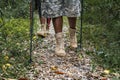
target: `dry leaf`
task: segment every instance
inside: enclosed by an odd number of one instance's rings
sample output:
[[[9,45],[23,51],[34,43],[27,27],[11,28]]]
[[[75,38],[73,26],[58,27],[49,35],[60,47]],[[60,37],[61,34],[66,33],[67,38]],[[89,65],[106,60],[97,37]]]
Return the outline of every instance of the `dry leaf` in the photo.
[[[57,70],[59,68],[56,66],[51,66],[51,70]]]
[[[65,74],[65,73],[60,71],[56,71],[53,73],[60,74]]]
[[[104,70],[105,75],[106,74],[109,74],[110,72],[110,70]]]
[[[105,77],[103,77],[99,80],[107,80],[107,78]]]
[[[27,78],[20,78],[17,80],[30,80]]]
[[[7,61],[9,58],[10,57],[6,56],[3,58]]]

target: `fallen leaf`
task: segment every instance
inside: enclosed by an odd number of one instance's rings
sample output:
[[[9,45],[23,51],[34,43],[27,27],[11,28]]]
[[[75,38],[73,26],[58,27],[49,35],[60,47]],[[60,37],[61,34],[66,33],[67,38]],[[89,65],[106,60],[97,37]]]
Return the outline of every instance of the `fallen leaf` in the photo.
[[[7,61],[9,58],[10,57],[6,56],[3,58]]]
[[[104,70],[105,75],[106,74],[109,74],[110,72],[110,70]]]
[[[65,73],[60,71],[56,71],[53,73],[60,74],[65,74]]]
[[[27,78],[20,78],[17,80],[30,80]]]
[[[8,63],[4,64],[8,67],[11,67],[12,65]]]
[[[103,77],[99,80],[107,80],[107,78],[105,77]]]
[[[57,70],[59,68],[56,66],[51,66],[51,70]]]

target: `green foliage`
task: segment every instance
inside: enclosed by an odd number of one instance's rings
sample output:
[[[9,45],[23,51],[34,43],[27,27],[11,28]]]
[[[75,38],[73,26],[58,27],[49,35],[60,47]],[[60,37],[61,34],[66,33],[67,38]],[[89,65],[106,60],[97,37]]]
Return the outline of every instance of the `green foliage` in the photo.
[[[83,32],[83,40],[85,40],[84,42],[86,42],[86,40],[93,43],[91,44],[95,44],[91,46],[95,46],[95,48],[93,52],[89,51],[86,53],[92,53],[92,58],[93,56],[95,61],[96,59],[97,63],[98,63],[105,68],[109,68],[116,71],[120,72],[119,66],[120,68],[120,61],[119,63],[120,57],[120,53],[119,55],[120,49],[120,20],[119,22],[120,16],[120,10],[119,6],[120,6],[119,0],[97,0],[99,1],[93,0],[85,0],[84,5],[84,12],[83,19],[84,23]],[[89,44],[86,45],[90,45],[90,43]]]
[[[25,19],[13,19],[7,20],[6,18],[4,26],[3,25],[0,29],[0,44],[1,44],[0,48],[0,52],[1,52],[5,50],[9,52],[10,53],[15,54],[20,53],[27,48],[24,47],[29,45],[27,45],[28,43],[27,41],[25,44],[25,40],[26,42],[29,38],[29,21]]]
[[[13,78],[20,77],[19,75],[25,75],[25,72],[23,71],[26,71],[25,64],[28,63],[29,53],[28,54],[29,46],[29,20],[27,19],[17,18],[19,19],[13,19],[15,18],[9,19],[4,18],[2,19],[4,20],[0,19],[0,24],[3,23],[3,24],[0,28],[0,73],[2,73],[1,77],[9,77]],[[5,59],[4,57],[5,57],[8,56],[8,60]]]
[[[18,1],[12,0],[1,0],[0,3],[0,12],[6,17],[11,18],[12,17],[17,18],[21,17],[26,18],[29,16],[29,7],[28,0],[16,0]]]
[[[16,0],[18,1],[12,0],[1,0],[0,3],[0,79],[1,77],[10,78],[18,78],[22,76],[23,78],[26,74],[27,69],[26,65],[28,65],[29,55],[29,30],[30,26],[29,15],[29,5],[28,0]],[[34,28],[35,29],[37,29],[37,25],[35,23]],[[7,61],[5,58],[7,55],[9,59]],[[33,36],[33,40],[34,42],[37,38],[34,39],[35,36]]]
[[[84,15],[83,22],[84,20],[83,35],[83,46],[86,46],[84,45],[87,41],[88,42],[87,45],[91,47],[95,46],[93,51],[86,51],[86,53],[90,53],[91,55],[97,62],[98,63],[105,68],[109,68],[120,73],[120,68],[119,70],[120,64],[120,39],[120,20],[119,22],[120,16],[120,4],[119,0],[84,0]],[[16,0],[18,1],[12,0],[1,0],[0,3],[0,75],[2,72],[2,76],[7,77],[12,76],[13,78],[20,77],[18,76],[25,72],[24,66],[27,60],[28,60],[29,40],[29,20],[27,19],[29,16],[29,7],[28,0]],[[2,59],[6,56],[9,56],[9,60]],[[7,67],[6,64],[10,64],[13,66],[11,67]],[[5,67],[5,70],[2,68]],[[35,28],[37,28],[36,25]],[[92,46],[91,44],[92,42]],[[17,73],[17,77],[16,75]]]
[[[101,24],[109,25],[110,27],[110,25],[118,20],[119,20],[120,16],[119,13],[120,15],[120,10],[119,6],[120,6],[119,0],[104,0],[100,1],[92,0],[85,0],[84,3],[84,19],[85,23],[86,21],[91,24],[98,24],[103,23]]]
[[[119,61],[120,57],[119,58],[120,54],[119,55],[120,50],[119,47],[120,47],[119,43],[120,43],[118,39],[118,42],[116,38],[115,40],[115,37],[113,33],[109,32],[104,28],[100,26],[94,26],[90,25],[92,26],[89,25],[88,27],[84,27],[83,30],[84,34],[83,32],[83,40],[88,40],[94,44],[95,45],[91,45],[95,47],[94,51],[91,53],[95,53],[93,56],[93,54],[91,55],[97,59],[94,60],[96,60],[104,66],[102,67],[109,68],[114,68],[112,69],[116,68],[116,69],[120,67],[119,65],[120,63]],[[96,57],[97,56],[99,57]]]

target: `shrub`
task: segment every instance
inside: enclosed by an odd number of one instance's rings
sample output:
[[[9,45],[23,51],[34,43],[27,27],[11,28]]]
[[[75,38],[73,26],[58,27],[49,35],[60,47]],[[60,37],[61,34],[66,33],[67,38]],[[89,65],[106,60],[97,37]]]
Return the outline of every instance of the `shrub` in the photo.
[[[120,33],[120,20],[119,22],[120,14],[120,10],[119,6],[120,6],[119,0],[104,0],[100,1],[92,0],[85,0],[84,3],[84,9],[83,20],[85,25],[83,27],[83,38],[85,41],[88,40],[93,43],[94,43],[95,49],[94,53],[96,53],[94,56],[92,55],[93,58],[95,56],[94,60],[95,59],[99,64],[100,62],[102,66],[106,68],[111,68],[113,70],[120,71],[119,69],[120,65],[119,67],[120,61],[119,63],[120,58],[119,55],[120,57],[119,51],[120,53],[120,39],[119,41]]]

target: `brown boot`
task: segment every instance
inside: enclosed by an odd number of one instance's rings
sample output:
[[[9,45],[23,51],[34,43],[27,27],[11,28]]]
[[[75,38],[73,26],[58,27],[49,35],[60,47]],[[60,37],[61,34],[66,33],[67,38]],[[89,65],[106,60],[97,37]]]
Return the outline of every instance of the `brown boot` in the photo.
[[[60,56],[61,57],[65,56],[66,54],[64,47],[64,44],[62,32],[58,33],[55,35],[56,39],[56,47],[55,51],[56,55]]]
[[[76,30],[71,28],[69,29],[70,37],[70,47],[73,48],[77,48],[77,43]]]

